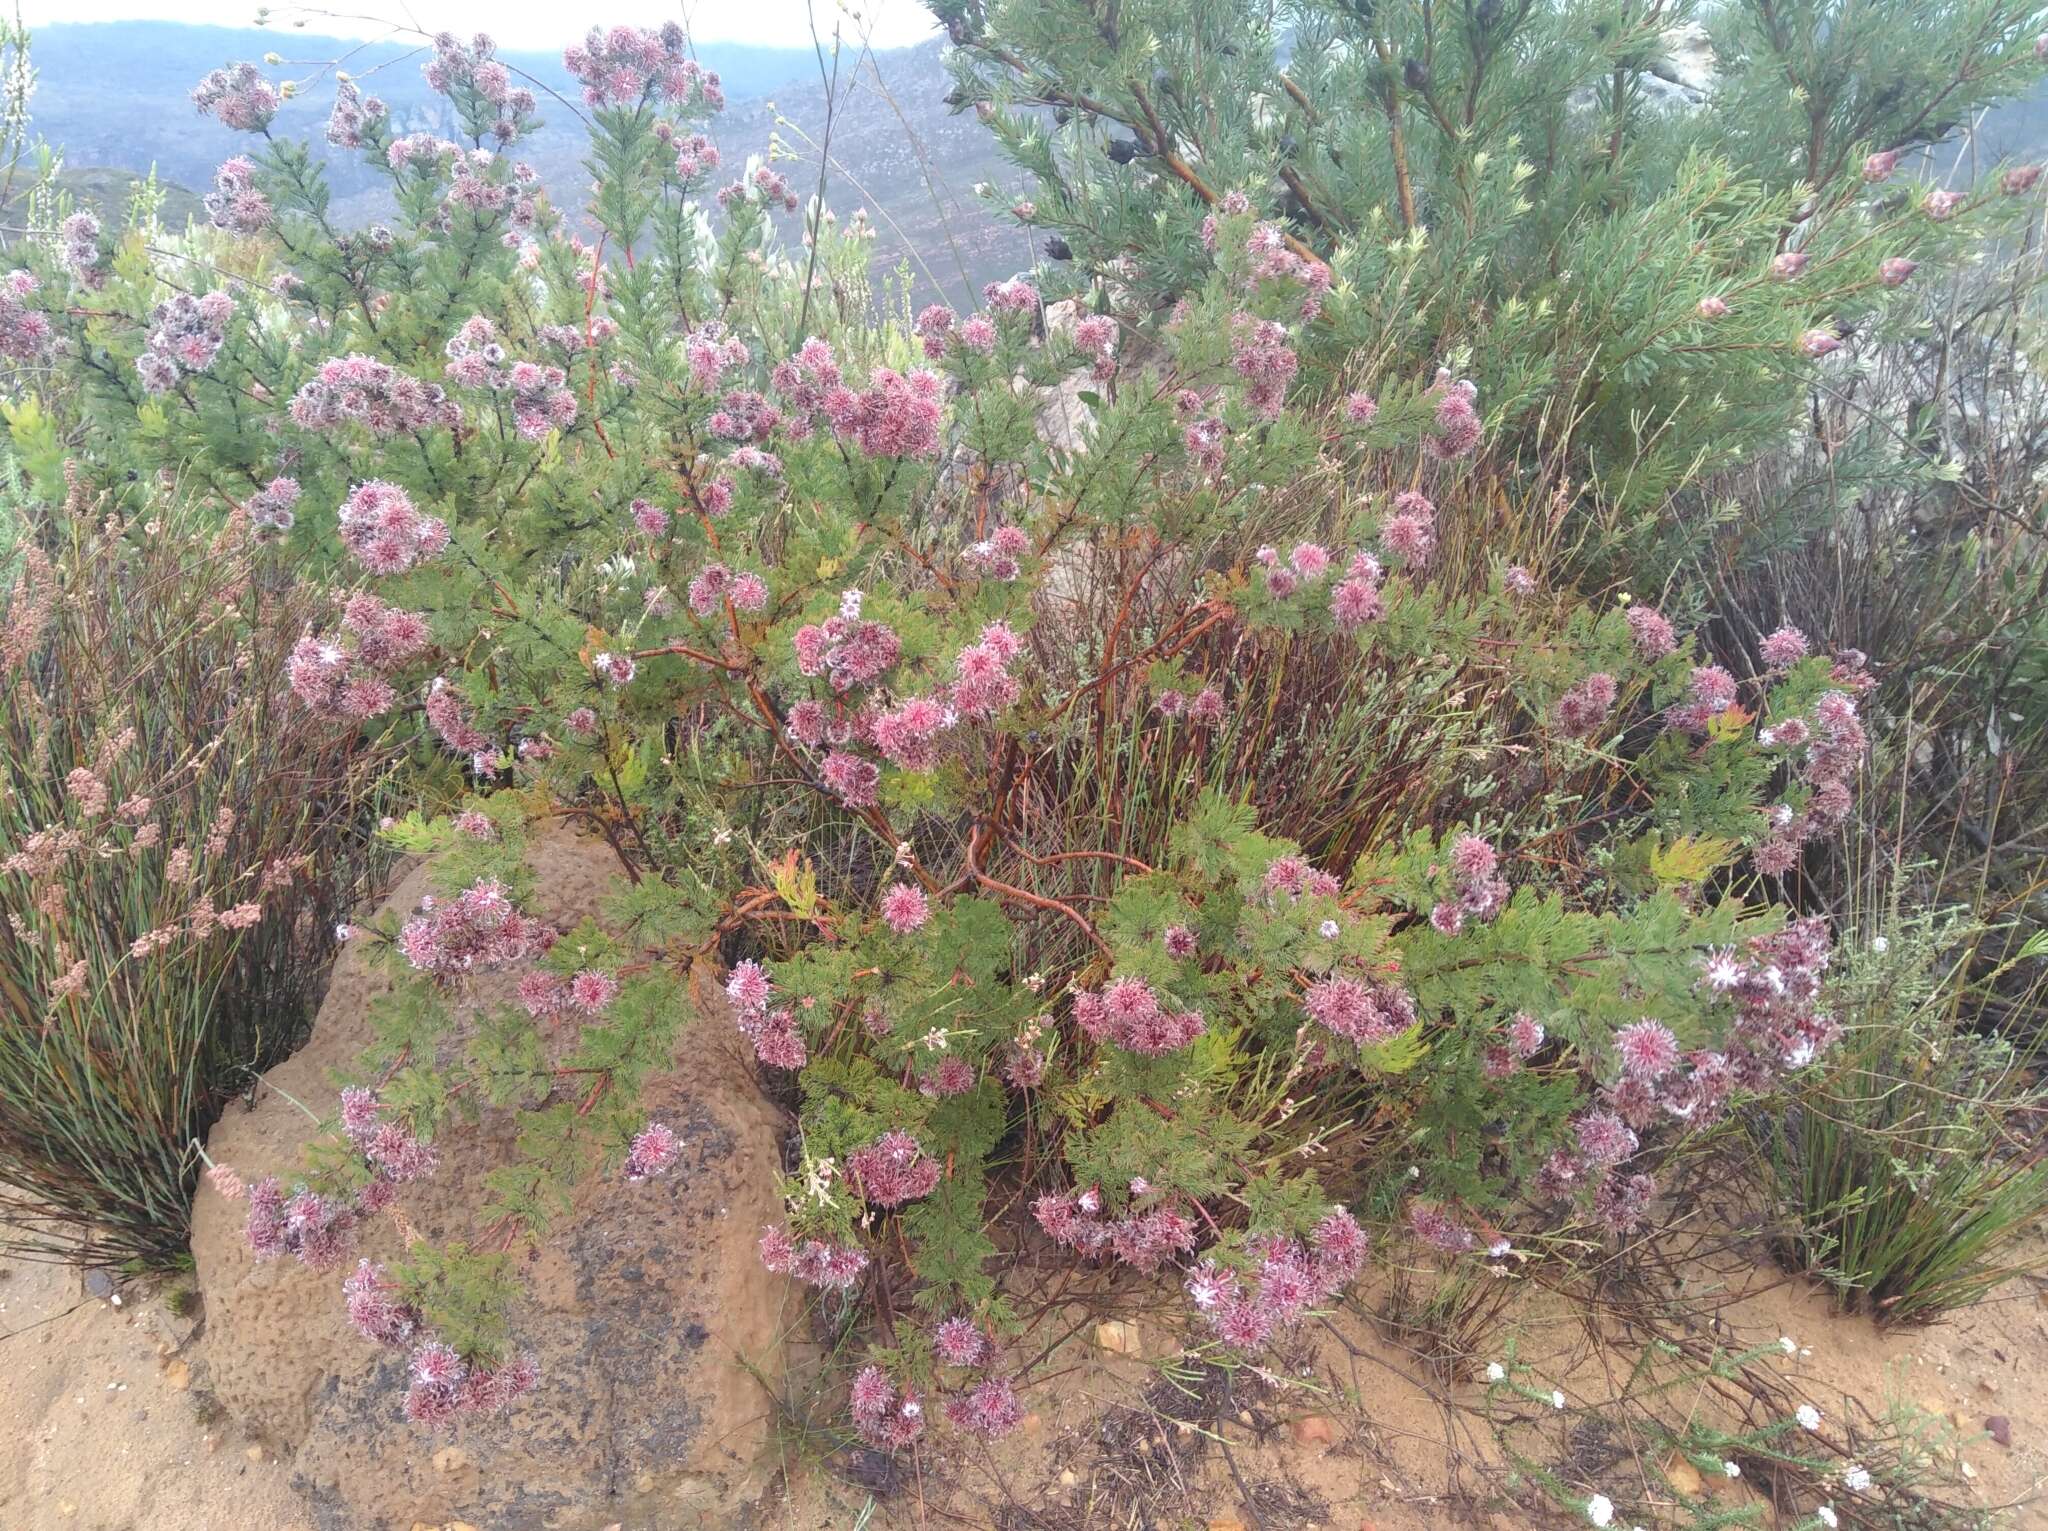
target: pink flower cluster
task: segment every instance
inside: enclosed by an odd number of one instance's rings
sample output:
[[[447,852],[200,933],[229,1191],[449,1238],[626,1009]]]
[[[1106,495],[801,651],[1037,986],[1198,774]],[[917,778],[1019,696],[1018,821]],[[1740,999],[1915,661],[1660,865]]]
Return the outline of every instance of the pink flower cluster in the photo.
[[[1233,318],[1231,328],[1231,366],[1246,383],[1246,401],[1254,413],[1267,420],[1276,419],[1282,410],[1286,390],[1298,371],[1299,359],[1291,347],[1289,334],[1283,325],[1242,312]]]
[[[822,624],[806,624],[793,638],[799,671],[806,676],[826,675],[834,692],[843,692],[854,686],[873,682],[895,665],[901,654],[901,641],[885,623],[861,619],[858,592],[847,592],[839,613]]]
[[[268,1177],[248,1187],[247,1241],[253,1257],[262,1261],[290,1253],[312,1270],[330,1270],[346,1255],[358,1222],[357,1210],[347,1203],[301,1187],[287,1198],[277,1177]]]
[[[532,91],[512,86],[509,68],[495,57],[496,44],[487,34],[477,33],[466,47],[450,33],[443,32],[434,38],[434,56],[422,65],[422,74],[431,90],[458,100],[465,94],[496,109],[492,135],[502,144],[517,138],[527,125],[525,120],[533,113],[536,103]]]
[[[593,1018],[603,1014],[620,992],[620,981],[612,974],[596,969],[584,969],[571,976],[537,970],[522,976],[517,988],[517,1000],[533,1019],[556,1022],[573,1014]]]
[[[889,885],[879,901],[879,913],[885,925],[897,935],[908,935],[924,927],[931,915],[929,903],[923,889],[914,883],[900,882]]]
[[[1416,491],[1405,491],[1395,497],[1390,511],[1379,526],[1379,538],[1384,548],[1411,569],[1426,566],[1434,554],[1437,542],[1435,507],[1428,498]]]
[[[673,172],[679,179],[687,183],[718,168],[721,162],[720,152],[704,134],[696,133],[684,138],[674,137],[671,128],[671,139],[677,151]]]
[[[522,1356],[496,1369],[466,1364],[450,1345],[423,1336],[423,1317],[383,1269],[364,1258],[343,1284],[347,1317],[359,1334],[374,1343],[395,1346],[415,1344],[409,1363],[410,1385],[403,1406],[406,1419],[419,1426],[437,1426],[461,1415],[493,1415],[537,1384],[539,1367],[532,1356]]]
[[[508,359],[491,321],[480,315],[469,318],[446,344],[445,352],[450,360],[444,374],[456,385],[508,394],[512,404],[515,426],[520,436],[530,441],[543,438],[553,429],[567,429],[577,418],[576,396],[567,386],[567,375],[562,367]]]
[[[1441,1205],[1425,1201],[1411,1202],[1407,1214],[1411,1232],[1423,1242],[1445,1253],[1464,1253],[1476,1247],[1478,1240],[1474,1233]]]
[[[1369,1246],[1368,1238],[1347,1209],[1338,1206],[1318,1223],[1306,1241],[1273,1233],[1249,1239],[1245,1250],[1254,1264],[1247,1275],[1206,1260],[1186,1278],[1185,1291],[1223,1343],[1240,1352],[1257,1352],[1279,1332],[1296,1325],[1311,1309],[1342,1291],[1361,1271]]]
[[[323,362],[314,377],[299,388],[290,406],[293,422],[303,429],[323,431],[358,423],[379,439],[461,424],[461,410],[439,385],[424,383],[372,357],[355,353]]]
[[[766,972],[758,963],[748,959],[734,966],[725,989],[733,1006],[738,1029],[752,1043],[758,1060],[775,1068],[800,1069],[808,1059],[807,1049],[789,1008],[770,1006],[773,987]]]
[[[863,1439],[880,1450],[893,1451],[913,1443],[922,1433],[925,1421],[922,1403],[914,1392],[899,1388],[878,1366],[869,1365],[856,1375],[850,1394],[850,1412],[856,1429]]]
[[[1303,997],[1302,1006],[1309,1019],[1334,1034],[1361,1046],[1371,1046],[1398,1037],[1417,1023],[1417,1010],[1413,998],[1404,990],[1390,983],[1369,983],[1353,977],[1332,977],[1311,984]]]
[[[948,1055],[918,1075],[918,1091],[929,1098],[943,1098],[967,1093],[975,1088],[978,1078],[973,1065],[959,1055]]]
[[[1809,640],[1799,628],[1786,624],[1780,626],[1762,640],[1759,646],[1759,656],[1768,668],[1774,671],[1786,670],[1806,658],[1810,650]]]
[[[457,690],[441,676],[436,676],[429,684],[425,695],[424,710],[428,723],[447,746],[456,753],[471,757],[473,768],[481,775],[487,773],[496,749],[491,737],[478,728]]]
[[[745,366],[750,356],[747,346],[720,321],[713,320],[697,326],[683,340],[684,355],[695,387],[704,392],[713,392],[721,387],[727,374]]]
[[[343,502],[338,513],[339,534],[343,543],[372,574],[398,575],[440,554],[450,543],[448,528],[443,520],[420,513],[403,487],[380,480],[369,480],[358,485]]]
[[[1206,1027],[1199,1012],[1171,1010],[1147,981],[1132,976],[1110,980],[1100,991],[1079,993],[1074,1000],[1074,1019],[1083,1032],[1098,1042],[1109,1042],[1147,1056],[1159,1056],[1186,1048]]]
[[[210,72],[189,94],[200,115],[212,116],[228,129],[259,133],[270,124],[281,104],[281,96],[253,64],[239,62]]]
[[[246,506],[253,525],[260,530],[289,531],[295,522],[294,509],[302,493],[298,480],[289,476],[279,476],[272,479],[248,499]]]
[[[721,207],[729,211],[734,207],[751,199],[757,199],[771,209],[778,206],[787,212],[795,212],[799,205],[799,199],[787,179],[767,165],[758,165],[748,179],[733,181],[719,191],[716,199]]]
[[[353,81],[341,81],[338,86],[326,129],[327,142],[337,148],[360,149],[369,141],[364,130],[373,130],[388,119],[388,108],[380,98],[372,97],[364,98]]]
[[[1031,551],[1030,536],[1021,528],[1006,525],[997,528],[990,536],[968,546],[961,557],[967,566],[982,577],[1005,581],[1015,580],[1021,572],[1021,562]]]
[[[724,563],[713,563],[706,566],[695,575],[687,588],[687,600],[691,611],[701,618],[710,619],[728,600],[736,611],[748,614],[758,614],[766,609],[770,596],[769,587],[759,575],[751,573],[734,574]]]
[[[1191,696],[1177,689],[1162,690],[1155,699],[1154,708],[1165,718],[1185,717],[1194,725],[1204,728],[1219,727],[1227,720],[1228,712],[1222,692],[1214,686],[1205,685]]]
[[[847,1160],[847,1177],[865,1200],[883,1208],[895,1208],[928,1195],[939,1184],[941,1164],[926,1155],[915,1137],[901,1129],[892,1129],[850,1155]]]
[[[99,219],[89,210],[80,210],[65,218],[59,228],[59,255],[62,263],[84,289],[96,291],[104,287],[111,274],[102,260],[100,244],[102,229]]]
[[[975,643],[963,649],[955,660],[955,677],[950,688],[950,701],[963,717],[989,720],[1016,702],[1021,687],[1008,668],[1022,650],[1022,642],[1005,622],[986,624]]]
[[[868,1264],[868,1255],[854,1246],[834,1246],[814,1238],[807,1238],[799,1244],[781,1230],[771,1225],[765,1228],[758,1243],[763,1266],[772,1273],[786,1275],[814,1286],[841,1291],[850,1290]]]
[[[1704,665],[1693,668],[1688,682],[1687,701],[1669,709],[1666,714],[1667,726],[1694,733],[1705,733],[1714,721],[1735,705],[1738,695],[1738,684],[1727,670],[1717,665]]]
[[[1683,1052],[1668,1028],[1649,1018],[1620,1028],[1613,1037],[1619,1074],[1603,1091],[1603,1104],[1575,1118],[1576,1147],[1554,1151],[1538,1176],[1538,1190],[1554,1198],[1592,1190],[1595,1213],[1618,1232],[1638,1227],[1657,1188],[1651,1176],[1617,1171],[1640,1147],[1640,1134],[1664,1123],[1709,1124],[1725,1114],[1737,1091],[1762,1095],[1831,1046],[1841,1033],[1838,1023],[1818,1006],[1831,951],[1824,921],[1814,917],[1795,921],[1779,932],[1750,939],[1742,949],[1710,952],[1704,962],[1703,985],[1728,999],[1735,1011],[1721,1050]]]
[[[637,1133],[631,1143],[623,1165],[623,1174],[629,1182],[643,1181],[666,1172],[678,1162],[681,1154],[681,1141],[677,1134],[665,1124],[650,1122]]]
[[[344,610],[341,626],[349,640],[349,647],[305,635],[294,647],[288,666],[288,681],[295,696],[320,715],[358,721],[387,710],[395,699],[395,690],[380,673],[406,661],[425,647],[430,634],[424,617],[391,606],[364,591],[352,597]]]
[[[1758,741],[1767,747],[1805,750],[1797,774],[1808,790],[1803,810],[1782,802],[1770,812],[1771,835],[1754,851],[1754,864],[1764,875],[1781,876],[1798,864],[1800,846],[1846,819],[1853,805],[1851,784],[1867,752],[1867,738],[1854,699],[1847,691],[1831,690],[1817,698],[1809,718],[1790,717],[1759,731]],[[1859,668],[1850,672],[1852,679],[1863,679]]]
[[[1041,302],[1039,291],[1029,282],[1020,277],[1013,277],[1002,281],[985,284],[982,295],[985,305],[996,312],[1020,315],[1037,315]]]
[[[869,389],[857,392],[842,385],[826,391],[822,408],[839,439],[851,441],[864,456],[880,458],[928,458],[938,455],[942,414],[942,385],[938,375],[923,369],[912,370],[907,376],[880,366],[871,372]]]
[[[146,391],[156,395],[175,389],[182,374],[202,374],[212,365],[226,340],[227,326],[236,309],[233,299],[221,290],[198,296],[181,292],[152,309],[151,328],[144,351],[136,358],[137,373]]]
[[[391,1200],[397,1186],[427,1177],[439,1166],[438,1152],[400,1122],[384,1118],[382,1105],[371,1090],[349,1086],[341,1091],[340,1125],[346,1137],[372,1170],[372,1182],[358,1195],[357,1210],[367,1213],[377,1211]]]
[[[40,285],[33,273],[25,269],[17,269],[0,278],[0,356],[23,361],[34,361],[42,357],[49,343],[52,328],[46,315],[27,306],[25,301]]]
[[[1091,361],[1091,377],[1098,381],[1106,381],[1114,377],[1116,372],[1116,349],[1118,334],[1116,321],[1111,315],[1091,314],[1080,319],[1074,324],[1073,339],[1075,347]]]
[[[946,1417],[957,1428],[992,1440],[1007,1434],[1021,1423],[1024,1411],[1010,1378],[992,1376],[984,1379],[966,1394],[947,1400]]]
[[[1595,732],[1605,721],[1612,709],[1618,693],[1615,678],[1604,672],[1594,672],[1577,682],[1562,695],[1554,706],[1551,718],[1552,726],[1561,737],[1582,740]]]
[[[933,1330],[932,1339],[934,1355],[947,1365],[962,1367],[980,1367],[989,1360],[993,1352],[993,1347],[987,1335],[968,1317],[957,1315],[940,1322]]]
[[[919,311],[914,319],[913,328],[919,338],[924,355],[931,360],[938,360],[944,356],[948,339],[954,335],[959,319],[952,309],[942,304],[931,304]]]
[[[1626,618],[1636,649],[1643,659],[1654,662],[1676,651],[1677,645],[1676,635],[1671,623],[1652,607],[1635,605],[1628,610]]]
[[[389,1279],[383,1269],[364,1257],[343,1284],[346,1315],[351,1326],[363,1337],[375,1343],[397,1346],[406,1344],[420,1331],[422,1320],[418,1309],[403,1298],[398,1284]]]
[[[564,65],[583,88],[584,100],[593,107],[633,106],[648,98],[676,106],[713,112],[723,109],[724,97],[718,76],[687,56],[688,39],[679,25],[668,21],[657,32],[624,26],[590,29],[583,44],[564,50]]]
[[[255,186],[255,166],[246,156],[237,155],[222,163],[215,172],[212,190],[203,197],[203,205],[213,226],[238,235],[252,235],[267,227],[272,220],[273,210],[269,199]]]
[[[1479,836],[1463,832],[1453,840],[1449,854],[1455,896],[1437,903],[1431,913],[1431,924],[1444,935],[1457,935],[1468,918],[1484,923],[1491,920],[1505,905],[1509,892],[1507,881],[1497,874],[1498,856],[1491,844]]]
[[[423,898],[419,912],[403,925],[396,945],[413,969],[444,980],[509,966],[544,954],[555,941],[555,930],[517,911],[502,884],[486,878],[452,899]]]
[[[1101,1192],[1092,1187],[1075,1195],[1043,1194],[1033,1202],[1032,1212],[1043,1231],[1057,1243],[1092,1259],[1110,1255],[1140,1271],[1153,1272],[1168,1258],[1193,1250],[1197,1231],[1193,1220],[1165,1200],[1141,1209],[1135,1206],[1123,1218],[1103,1218]]]
[[[1342,885],[1334,875],[1311,866],[1300,856],[1290,854],[1277,857],[1268,867],[1262,879],[1262,891],[1270,899],[1276,901],[1283,895],[1297,900],[1303,897],[1336,897],[1342,892]]]
[[[1482,425],[1476,410],[1477,387],[1468,380],[1454,380],[1447,371],[1440,371],[1428,395],[1436,397],[1437,404],[1431,432],[1424,437],[1424,449],[1430,456],[1444,460],[1456,459],[1469,453],[1477,446],[1482,434]]]
[[[462,1416],[489,1416],[497,1413],[537,1384],[538,1364],[532,1356],[521,1356],[495,1368],[470,1365],[451,1347],[439,1341],[428,1341],[415,1348],[410,1361],[410,1384],[403,1406],[406,1419],[416,1425],[432,1429]]]

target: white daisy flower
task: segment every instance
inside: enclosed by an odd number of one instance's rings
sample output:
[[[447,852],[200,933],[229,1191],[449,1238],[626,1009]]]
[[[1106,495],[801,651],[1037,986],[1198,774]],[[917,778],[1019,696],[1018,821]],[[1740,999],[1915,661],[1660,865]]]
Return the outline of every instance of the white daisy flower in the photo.
[[[1497,1383],[1504,1380],[1506,1376],[1506,1370],[1502,1363],[1496,1362],[1489,1362],[1485,1372],[1488,1382]]]
[[[1585,1508],[1587,1518],[1591,1524],[1597,1527],[1606,1527],[1613,1521],[1614,1507],[1608,1496],[1596,1493],[1588,1501]]]
[[[1821,1414],[1812,1404],[1802,1403],[1795,1411],[1795,1418],[1801,1427],[1809,1431],[1817,1431],[1821,1422]]]

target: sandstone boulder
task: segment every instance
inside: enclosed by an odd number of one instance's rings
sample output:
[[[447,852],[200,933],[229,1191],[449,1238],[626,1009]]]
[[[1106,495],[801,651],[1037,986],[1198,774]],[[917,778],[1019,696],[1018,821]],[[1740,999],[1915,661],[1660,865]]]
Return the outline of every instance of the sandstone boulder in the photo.
[[[358,1531],[465,1520],[498,1531],[744,1527],[766,1481],[770,1398],[751,1370],[779,1377],[779,1335],[796,1309],[790,1284],[763,1271],[754,1248],[761,1224],[778,1218],[779,1125],[708,985],[679,1048],[688,1065],[648,1086],[647,1108],[683,1135],[685,1156],[669,1174],[643,1184],[586,1183],[538,1249],[514,1249],[524,1292],[513,1330],[540,1361],[540,1385],[501,1415],[430,1434],[404,1421],[405,1355],[364,1342],[345,1323],[338,1272],[313,1273],[288,1258],[258,1263],[246,1251],[242,1206],[203,1190],[195,1213],[193,1246],[205,1314],[200,1379],[232,1416],[286,1457],[322,1531]],[[389,984],[359,950],[344,948],[308,1046],[269,1074],[250,1107],[233,1106],[212,1133],[208,1151],[248,1179],[295,1174],[312,1124],[286,1095],[328,1114],[336,1107],[335,1075],[370,1042],[369,1002]],[[407,1227],[434,1241],[481,1235],[484,1175],[513,1158],[517,1113],[490,1110],[476,1126],[451,1126],[438,1141],[443,1164],[366,1232],[361,1251],[376,1260],[397,1256]],[[542,840],[530,854],[540,890],[531,910],[565,928],[595,909],[619,872],[606,846],[564,834]],[[409,911],[430,886],[417,869],[393,890],[391,905]],[[516,973],[481,979],[477,1003],[509,1000]]]

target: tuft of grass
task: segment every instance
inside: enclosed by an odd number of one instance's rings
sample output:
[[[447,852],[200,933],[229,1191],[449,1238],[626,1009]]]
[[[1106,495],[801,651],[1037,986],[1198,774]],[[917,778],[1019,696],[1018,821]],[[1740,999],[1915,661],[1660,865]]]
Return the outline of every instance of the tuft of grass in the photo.
[[[1782,1116],[1752,1124],[1768,1189],[1786,1225],[1779,1247],[1785,1262],[1829,1286],[1842,1306],[1887,1323],[1929,1322],[1981,1300],[2007,1279],[2048,1264],[2023,1238],[2048,1209],[2048,1159],[2042,1156],[2040,1126],[2048,1101],[2027,1057],[2008,1040],[1963,1029],[1977,990],[1996,988],[2015,966],[2041,967],[2048,942],[2032,941],[1982,977],[1967,976],[1985,932],[1959,919],[1923,917],[1889,923],[1879,940],[1851,946],[1838,994],[1846,1035],[1815,1084]]]
[[[208,530],[197,515],[172,506],[126,522],[75,496],[60,512],[14,504],[25,524],[21,573],[0,604],[0,888],[10,916],[0,927],[0,1185],[8,1190],[0,1247],[17,1254],[163,1269],[183,1254],[198,1163],[192,1147],[231,1098],[302,1041],[339,920],[374,874],[376,852],[361,822],[374,803],[379,758],[354,729],[323,724],[295,705],[285,678],[292,644],[323,611],[323,595],[290,582],[238,530]],[[253,925],[218,916],[253,904],[261,913]]]

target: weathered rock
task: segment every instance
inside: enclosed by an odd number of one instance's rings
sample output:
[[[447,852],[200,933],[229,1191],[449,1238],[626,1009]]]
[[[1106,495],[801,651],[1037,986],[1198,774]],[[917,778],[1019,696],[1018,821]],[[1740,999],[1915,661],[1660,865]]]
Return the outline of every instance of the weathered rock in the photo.
[[[683,1136],[684,1157],[667,1175],[640,1185],[586,1183],[537,1249],[513,1249],[524,1295],[511,1317],[518,1344],[539,1357],[540,1384],[503,1414],[432,1435],[404,1422],[405,1353],[368,1344],[346,1325],[338,1272],[314,1273],[288,1259],[254,1262],[242,1237],[243,1206],[203,1192],[195,1210],[193,1248],[208,1324],[197,1348],[211,1392],[239,1423],[287,1457],[322,1531],[368,1531],[465,1520],[501,1531],[596,1531],[615,1522],[689,1529],[744,1526],[767,1478],[768,1400],[747,1366],[779,1376],[778,1338],[794,1302],[791,1285],[762,1271],[754,1246],[761,1224],[778,1218],[779,1125],[707,983],[681,1048],[689,1067],[648,1083],[647,1110]],[[370,1042],[369,1004],[389,983],[358,949],[344,949],[308,1046],[269,1074],[251,1109],[233,1107],[213,1131],[208,1150],[248,1179],[296,1173],[311,1123],[284,1095],[331,1112],[339,1072]],[[437,1140],[443,1163],[363,1233],[362,1253],[382,1261],[401,1254],[405,1227],[430,1240],[475,1239],[483,1232],[484,1175],[514,1158],[517,1112],[489,1110],[477,1125],[451,1125]],[[560,835],[542,840],[529,855],[538,876],[531,911],[565,928],[594,911],[617,877],[616,860],[602,843]],[[480,978],[470,1009],[508,1002],[517,973]],[[408,912],[430,886],[417,869],[394,889],[391,906]]]

